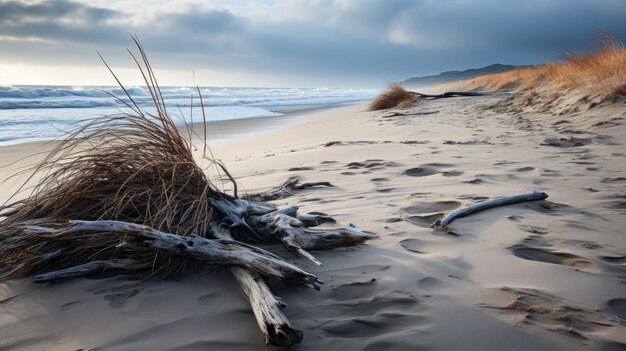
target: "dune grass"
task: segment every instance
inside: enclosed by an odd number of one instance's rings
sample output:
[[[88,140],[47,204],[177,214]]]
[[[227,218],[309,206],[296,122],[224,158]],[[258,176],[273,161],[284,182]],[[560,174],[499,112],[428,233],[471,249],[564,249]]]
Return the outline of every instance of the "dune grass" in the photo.
[[[388,109],[395,108],[404,108],[418,101],[420,98],[416,95],[406,90],[399,84],[395,83],[390,85],[388,89],[376,98],[369,106],[369,110],[372,111]]]
[[[563,61],[543,64],[535,66],[519,68],[511,71],[483,76],[470,80],[453,84],[457,87],[465,89],[478,89],[490,91],[524,91],[544,87],[553,90],[585,89],[590,93],[597,94],[605,98],[610,98],[619,95],[626,95],[626,50],[623,44],[607,33],[603,33],[598,46],[595,50],[590,51],[579,54],[573,53],[568,53]]]

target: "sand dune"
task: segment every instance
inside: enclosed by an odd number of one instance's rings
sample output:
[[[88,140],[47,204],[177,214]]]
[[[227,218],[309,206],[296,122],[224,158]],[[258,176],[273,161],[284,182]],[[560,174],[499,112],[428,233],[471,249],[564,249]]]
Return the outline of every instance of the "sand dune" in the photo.
[[[299,204],[304,212],[320,211],[334,216],[340,224],[354,223],[363,229],[377,233],[381,237],[363,246],[315,253],[325,266],[321,267],[293,258],[326,283],[319,292],[305,287],[273,286],[273,290],[287,302],[286,314],[305,335],[297,349],[394,350],[616,350],[626,349],[626,242],[625,237],[626,107],[614,104],[560,116],[548,116],[530,112],[511,114],[485,107],[500,102],[501,96],[480,97],[423,101],[393,116],[395,111],[366,112],[366,105],[351,106],[304,117],[282,128],[217,142],[213,146],[214,155],[225,162],[247,192],[263,191],[296,174],[308,181],[331,181],[336,187],[305,190],[293,197],[275,201],[276,205]],[[130,278],[80,279],[44,287],[24,279],[0,284],[0,350],[54,349],[141,350],[261,349],[265,347],[250,309],[233,279],[222,269],[212,269],[197,273],[189,272],[176,281],[137,281]],[[524,203],[489,210],[453,222],[449,231],[434,231],[428,226],[451,210],[489,198],[526,192],[534,189],[550,194],[547,201]],[[23,144],[0,149],[5,163],[42,148],[41,144]],[[0,178],[14,171],[14,167],[0,169]],[[0,190],[5,200],[12,186]]]

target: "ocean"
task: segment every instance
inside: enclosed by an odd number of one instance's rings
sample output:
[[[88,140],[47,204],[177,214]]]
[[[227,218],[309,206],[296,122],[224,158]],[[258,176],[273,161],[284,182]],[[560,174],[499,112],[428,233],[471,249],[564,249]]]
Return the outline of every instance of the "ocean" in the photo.
[[[73,87],[51,86],[0,86],[0,144],[55,138],[63,135],[91,119],[103,116],[132,111],[124,105],[130,101],[119,87]],[[378,93],[374,90],[356,89],[305,88],[245,88],[223,87],[200,87],[207,121],[214,121],[277,116],[300,110],[338,106],[372,99]],[[202,120],[202,110],[195,87],[162,87],[161,92],[169,113],[178,124],[198,122]],[[139,107],[148,112],[154,111],[152,99],[146,87],[128,87],[127,90]]]

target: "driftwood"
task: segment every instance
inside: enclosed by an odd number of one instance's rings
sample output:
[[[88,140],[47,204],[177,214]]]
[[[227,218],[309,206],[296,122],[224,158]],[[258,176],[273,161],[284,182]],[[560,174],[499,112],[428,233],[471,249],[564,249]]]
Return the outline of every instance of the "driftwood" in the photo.
[[[229,269],[242,288],[243,292],[248,298],[252,309],[260,329],[264,335],[266,344],[270,344],[278,346],[288,346],[296,344],[300,342],[303,336],[302,332],[294,328],[282,311],[286,304],[272,294],[264,279],[258,275],[240,267],[233,266]],[[217,237],[222,239],[233,240],[229,231],[215,225],[211,228]]]
[[[297,207],[287,207],[287,208],[252,218],[251,223],[258,231],[261,235],[271,238],[280,240],[286,248],[301,255],[318,265],[322,265],[319,261],[305,250],[323,250],[346,246],[351,246],[359,244],[367,240],[375,238],[377,236],[360,231],[355,225],[349,225],[343,228],[325,229],[311,229],[296,216],[290,216],[288,212],[296,210],[297,212]],[[328,217],[316,216],[308,216],[307,219],[316,218],[318,220],[311,220],[307,222],[312,225],[316,225]]]
[[[391,114],[383,116],[381,117],[384,118],[388,118],[402,116],[418,116],[425,115],[436,114],[440,112],[438,111],[425,111],[425,112],[405,113],[399,112],[395,112]]]
[[[333,187],[332,183],[326,182],[309,182],[297,184],[300,182],[300,178],[297,176],[293,176],[288,179],[282,184],[276,187],[261,193],[247,195],[245,199],[256,201],[269,201],[281,199],[292,196],[294,191],[307,189],[315,187]]]
[[[416,92],[410,91],[408,92],[419,97],[423,99],[427,99],[431,100],[443,98],[460,97],[466,97],[483,96],[484,94],[483,93],[475,92],[446,92],[439,94],[427,94]]]
[[[543,192],[532,191],[534,192],[510,196],[500,197],[473,204],[456,210],[450,213],[434,223],[431,227],[438,229],[444,229],[455,219],[467,216],[490,208],[528,201],[544,200],[549,196]]]
[[[196,259],[210,264],[239,266],[266,277],[274,278],[282,281],[307,284],[316,287],[319,280],[312,274],[305,271],[269,252],[254,246],[232,240],[216,239],[209,239],[195,235],[183,237],[175,234],[163,232],[147,226],[119,221],[71,221],[66,227],[54,228],[42,226],[24,226],[24,232],[38,235],[47,234],[47,238],[58,240],[69,240],[70,235],[84,240],[90,235],[119,235],[120,243],[116,246],[121,249],[136,247],[144,247],[157,252]],[[78,276],[78,272],[83,272],[85,276],[93,274],[97,268],[121,268],[120,264],[127,261],[116,260],[107,262],[91,262],[75,267],[67,269],[62,273],[56,272],[48,273],[48,276],[65,276],[72,271]]]
[[[280,209],[242,199],[233,199],[232,206],[223,206],[219,208],[226,213],[230,225],[225,226],[213,225],[212,230],[216,237],[224,239],[232,239],[231,229],[242,228],[255,231],[254,238],[264,242],[280,241],[290,250],[300,254],[315,263],[321,265],[319,261],[305,250],[323,250],[343,246],[356,245],[377,236],[363,232],[352,225],[343,228],[318,230],[309,228],[324,223],[335,222],[333,218],[323,215],[299,214],[297,206],[290,206]],[[264,279],[257,274],[238,267],[231,267],[230,271],[235,277],[249,301],[260,329],[264,335],[266,343],[278,346],[288,346],[299,343],[302,338],[302,332],[294,328],[282,311],[286,305],[272,294]],[[245,219],[239,219],[246,214],[250,215]]]

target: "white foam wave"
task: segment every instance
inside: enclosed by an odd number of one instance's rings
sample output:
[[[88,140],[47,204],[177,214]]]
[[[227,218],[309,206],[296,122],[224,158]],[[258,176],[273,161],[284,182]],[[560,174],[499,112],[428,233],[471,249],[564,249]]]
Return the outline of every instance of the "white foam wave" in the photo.
[[[0,141],[30,138],[45,138],[56,137],[75,127],[76,123],[99,116],[113,114],[129,110],[124,104],[131,102],[122,89],[109,87],[10,87],[0,87]],[[205,87],[200,89],[208,120],[222,120],[268,116],[274,116],[281,112],[299,109],[325,106],[366,100],[374,96],[375,91],[355,89],[299,88],[233,88]],[[197,120],[202,115],[196,88],[184,87],[164,87],[161,92],[169,110],[183,113],[176,122],[189,121],[191,113]],[[128,87],[127,91],[135,103],[143,109],[150,110],[154,104],[149,91],[143,87]]]

